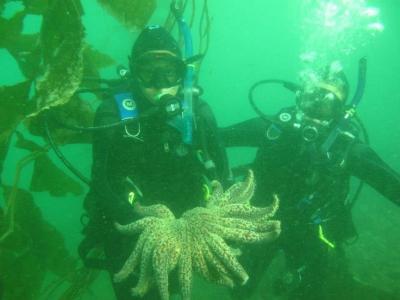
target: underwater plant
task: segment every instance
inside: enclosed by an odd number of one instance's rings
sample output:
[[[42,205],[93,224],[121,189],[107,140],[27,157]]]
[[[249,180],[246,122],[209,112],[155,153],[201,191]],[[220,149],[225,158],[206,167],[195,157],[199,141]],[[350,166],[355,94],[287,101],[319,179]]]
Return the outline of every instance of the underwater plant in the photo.
[[[48,270],[57,275],[64,278],[73,278],[77,262],[70,254],[67,250],[64,243],[64,237],[58,232],[56,228],[43,219],[42,215],[32,196],[28,191],[13,187],[3,185],[4,195],[8,200],[14,203],[12,207],[13,213],[12,215],[6,213],[0,214],[0,232],[1,236],[0,241],[0,281],[2,282],[3,294],[3,299],[20,299],[33,300],[39,298],[46,273]],[[6,234],[4,231],[11,221],[13,229]]]
[[[39,206],[35,204],[32,192],[46,192],[55,197],[70,195],[79,196],[85,191],[83,185],[55,164],[49,155],[51,148],[44,123],[47,119],[52,138],[52,142],[57,145],[78,144],[86,144],[91,142],[91,134],[68,130],[56,122],[60,120],[71,126],[85,127],[92,126],[95,108],[81,95],[81,91],[90,91],[101,102],[102,90],[99,70],[116,64],[112,58],[91,46],[85,39],[85,30],[82,20],[84,10],[80,0],[18,0],[12,1],[0,0],[0,47],[6,50],[16,62],[25,80],[8,86],[0,86],[0,177],[8,152],[14,147],[25,150],[29,153],[17,162],[11,185],[2,184],[4,200],[0,210],[0,281],[4,299],[37,299],[41,293],[52,299],[56,289],[66,289],[60,299],[76,299],[83,295],[97,277],[99,272],[87,269],[75,261],[65,248],[63,237],[56,228],[43,219]],[[157,8],[156,0],[145,1],[125,0],[97,0],[102,7],[128,28],[143,28]],[[204,2],[200,18],[200,52],[205,54],[208,44],[208,40],[210,19],[208,13],[207,1]],[[41,16],[40,32],[24,34],[24,22],[29,15]],[[191,10],[189,23],[193,24],[197,9],[196,1],[177,1],[183,10]],[[29,165],[34,165],[27,191],[20,188],[21,174]],[[3,16],[3,11],[11,2],[21,4],[21,8],[8,18]],[[44,277],[48,270],[59,276],[59,280],[43,289]],[[167,17],[169,31],[173,29],[175,22]],[[33,251],[40,248],[42,252],[49,253],[46,260],[41,253]],[[44,143],[38,141],[37,137],[44,138]],[[16,270],[11,268],[16,263]]]
[[[147,23],[157,6],[156,0],[149,0],[145,1],[137,0],[97,0],[99,4],[106,8],[110,13],[112,15],[118,19],[121,23],[129,28],[143,28]]]

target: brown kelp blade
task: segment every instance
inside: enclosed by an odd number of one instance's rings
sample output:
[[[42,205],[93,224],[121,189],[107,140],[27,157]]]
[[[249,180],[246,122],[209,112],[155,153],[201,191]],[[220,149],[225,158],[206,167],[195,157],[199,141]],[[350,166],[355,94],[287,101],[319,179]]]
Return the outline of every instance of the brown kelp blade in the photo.
[[[129,28],[142,28],[145,26],[155,10],[157,6],[156,0],[98,0],[99,3],[108,10],[111,15],[112,15],[125,26]]]
[[[25,115],[31,111],[32,107],[28,100],[31,86],[31,81],[24,81],[26,82],[19,83],[12,86],[0,86],[0,132],[1,134],[9,129],[14,127],[15,123],[22,119]]]
[[[2,17],[0,17],[0,48],[5,48],[9,45],[13,43],[16,38],[20,35],[23,29],[23,22],[26,15],[25,12],[19,12],[9,19],[6,19]]]
[[[48,113],[47,118],[50,132],[53,140],[57,145],[76,144],[86,144],[91,143],[92,136],[90,132],[73,130],[64,127],[64,125],[68,126],[81,127],[85,128],[93,125],[94,113],[95,109],[88,103],[77,95],[74,95],[67,104],[54,108]],[[39,116],[35,118],[30,118],[26,120],[25,125],[32,135],[39,136],[47,138],[44,125],[44,116]]]
[[[14,16],[9,19],[7,19],[0,17],[0,48],[6,48],[17,62],[22,72],[26,78],[33,78],[39,73],[40,57],[41,53],[39,45],[39,34],[22,34],[26,12],[22,11],[23,12],[17,12]]]
[[[4,161],[8,149],[10,136],[18,123],[23,117],[33,109],[31,104],[28,102],[30,87],[31,89],[31,81],[27,81],[11,86],[1,86],[0,89],[0,167]]]
[[[68,195],[70,193],[76,195],[80,195],[84,192],[82,185],[76,180],[57,167],[47,154],[48,147],[43,147],[31,140],[26,139],[21,133],[17,132],[17,140],[16,147],[24,149],[33,152],[42,152],[43,154],[36,157],[34,161],[34,167],[30,185],[30,190],[34,192],[48,192],[53,196],[59,197]]]
[[[84,51],[83,56],[84,67],[82,84],[81,84],[80,88],[92,93],[96,95],[99,100],[103,100],[104,94],[102,88],[100,72],[101,69],[117,65],[113,58],[87,44]]]
[[[26,78],[30,79],[34,79],[39,75],[40,69],[41,55],[41,51],[39,43],[39,34],[27,34],[25,35],[21,35],[15,36],[14,42],[7,44],[7,49],[16,61],[21,71]]]
[[[13,213],[15,224],[13,232],[1,245],[0,258],[0,265],[1,271],[0,276],[4,289],[4,299],[40,299],[39,294],[45,279],[46,271],[50,271],[59,276],[64,278],[75,272],[76,268],[76,261],[70,254],[65,245],[64,238],[58,230],[44,219],[39,207],[35,203],[31,193],[21,189],[17,189],[7,186],[3,186],[4,190],[4,196],[7,200],[13,193],[15,197]],[[3,227],[0,227],[0,236],[5,228],[8,224],[3,222]]]
[[[94,68],[98,70],[99,69],[110,67],[116,63],[114,59],[108,55],[96,49],[89,45],[88,44],[85,48],[84,53],[85,64],[89,64]]]
[[[67,195],[71,193],[75,195],[81,195],[84,191],[83,186],[74,179],[65,173],[53,163],[47,155],[43,155],[35,159],[34,165],[34,171],[31,179],[30,190],[36,192],[49,192],[53,196],[59,197]]]
[[[48,11],[44,14],[41,32],[41,42],[46,70],[44,76],[37,83],[36,112],[29,116],[34,116],[47,109],[68,103],[71,98],[79,87],[82,77],[83,72],[84,30],[81,20],[81,14],[82,14],[80,1],[74,0],[68,1],[54,0],[50,2]]]
[[[48,8],[49,5],[51,1],[49,0],[23,0],[24,5],[27,12],[27,13],[32,14],[38,14],[36,15],[44,14]]]

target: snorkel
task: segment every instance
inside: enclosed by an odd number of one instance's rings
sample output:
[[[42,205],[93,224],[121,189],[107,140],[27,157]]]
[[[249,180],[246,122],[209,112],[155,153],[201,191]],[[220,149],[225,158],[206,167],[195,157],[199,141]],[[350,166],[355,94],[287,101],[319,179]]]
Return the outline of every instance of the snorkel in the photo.
[[[365,57],[364,57],[359,60],[358,76],[358,80],[356,92],[353,97],[351,104],[351,108],[356,109],[362,98],[364,93],[366,81],[367,61]]]
[[[194,68],[194,64],[187,64],[186,71],[183,88],[184,96],[182,103],[182,112],[183,128],[181,128],[183,137],[183,142],[188,145],[191,145],[193,141],[193,88]],[[177,5],[175,0],[171,4],[171,9],[175,17],[178,24],[179,30],[183,37],[185,49],[184,58],[187,59],[193,57],[193,44],[191,32],[189,27],[182,15],[182,12]]]
[[[357,88],[355,93],[351,101],[348,109],[342,118],[335,127],[325,141],[321,146],[321,151],[329,157],[331,150],[335,143],[339,135],[346,131],[346,129],[350,123],[351,119],[355,114],[357,108],[363,96],[365,88],[366,80],[367,62],[366,58],[362,58],[359,60],[358,73],[358,79]]]

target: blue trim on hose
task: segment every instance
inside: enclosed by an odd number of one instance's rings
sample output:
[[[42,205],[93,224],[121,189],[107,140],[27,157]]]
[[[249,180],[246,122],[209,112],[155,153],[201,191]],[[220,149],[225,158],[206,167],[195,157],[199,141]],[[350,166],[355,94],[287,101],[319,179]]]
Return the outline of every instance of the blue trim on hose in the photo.
[[[358,80],[357,87],[357,88],[355,93],[351,102],[351,107],[356,108],[360,102],[363,96],[365,88],[366,81],[367,61],[365,57],[364,57],[359,60]]]
[[[194,70],[194,65],[187,65],[186,75],[184,81],[184,99],[182,104],[183,112],[184,131],[183,134],[183,143],[191,145],[193,141],[193,92]],[[193,56],[193,42],[191,32],[189,27],[182,16],[175,12],[175,16],[179,25],[179,29],[184,38],[185,50],[185,59],[189,58]]]
[[[356,109],[360,102],[364,93],[366,82],[367,61],[366,58],[361,58],[359,61],[358,75],[358,79],[357,88],[355,93],[350,104],[350,109],[338,123],[321,147],[322,152],[326,153],[330,152],[331,148],[335,142],[340,133],[343,132],[348,125],[351,119],[354,114]]]

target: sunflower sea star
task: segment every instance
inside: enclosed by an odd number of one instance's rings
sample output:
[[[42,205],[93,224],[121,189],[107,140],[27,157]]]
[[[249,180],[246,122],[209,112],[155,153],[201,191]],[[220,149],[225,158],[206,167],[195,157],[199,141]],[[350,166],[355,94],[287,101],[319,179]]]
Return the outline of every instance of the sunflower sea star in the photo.
[[[271,220],[278,208],[279,202],[277,196],[271,206],[265,207],[255,207],[250,204],[255,188],[254,176],[251,170],[245,181],[234,184],[224,192],[221,184],[217,181],[212,182],[213,191],[205,207],[197,207],[186,212],[178,220],[166,206],[160,204],[148,206],[142,206],[137,203],[134,208],[144,218],[127,225],[116,224],[117,230],[124,234],[140,234],[139,238],[134,249],[122,268],[114,277],[115,282],[119,282],[127,278],[132,272],[139,271],[138,284],[131,290],[134,296],[144,296],[152,286],[157,285],[162,300],[169,299],[169,273],[177,268],[178,278],[183,299],[190,299],[193,272],[198,273],[206,279],[213,282],[231,287],[237,282],[244,285],[249,277],[237,258],[240,254],[240,250],[230,247],[227,242],[233,242],[237,244],[266,242],[275,240],[280,233],[280,221]]]

